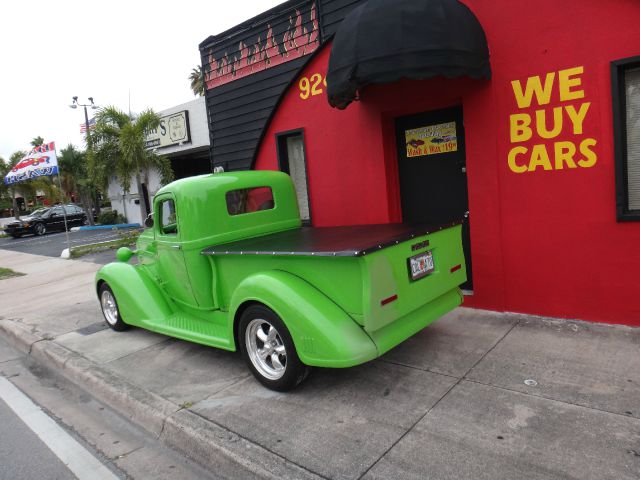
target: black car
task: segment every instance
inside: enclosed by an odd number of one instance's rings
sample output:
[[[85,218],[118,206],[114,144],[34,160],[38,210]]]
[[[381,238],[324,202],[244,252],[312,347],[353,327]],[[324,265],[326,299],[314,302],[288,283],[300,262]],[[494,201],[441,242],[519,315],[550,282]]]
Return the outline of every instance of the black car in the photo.
[[[12,237],[17,238],[25,234],[43,235],[48,231],[65,230],[65,225],[64,214],[66,211],[66,220],[68,228],[83,225],[87,222],[87,217],[83,209],[73,204],[67,205],[57,205],[50,207],[37,209],[28,216],[4,226],[4,232]]]

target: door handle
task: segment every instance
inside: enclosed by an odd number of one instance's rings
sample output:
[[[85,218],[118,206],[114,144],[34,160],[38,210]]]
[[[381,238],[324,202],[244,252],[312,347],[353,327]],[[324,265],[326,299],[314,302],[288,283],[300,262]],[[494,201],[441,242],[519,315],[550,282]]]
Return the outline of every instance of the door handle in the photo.
[[[171,248],[178,250],[181,250],[181,245],[171,245]]]

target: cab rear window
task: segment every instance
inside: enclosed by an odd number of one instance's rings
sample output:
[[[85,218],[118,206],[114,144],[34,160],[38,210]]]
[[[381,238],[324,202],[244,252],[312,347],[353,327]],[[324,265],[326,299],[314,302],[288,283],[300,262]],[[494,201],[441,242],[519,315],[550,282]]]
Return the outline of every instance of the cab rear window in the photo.
[[[273,209],[275,205],[271,187],[253,187],[255,188],[240,189],[227,192],[226,197],[228,215],[237,215],[251,213],[259,211]]]

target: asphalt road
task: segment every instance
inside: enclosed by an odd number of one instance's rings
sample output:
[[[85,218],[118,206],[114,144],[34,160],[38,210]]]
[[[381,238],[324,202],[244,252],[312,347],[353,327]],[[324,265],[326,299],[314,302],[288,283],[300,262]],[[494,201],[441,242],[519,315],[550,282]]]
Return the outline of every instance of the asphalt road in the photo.
[[[76,478],[35,433],[26,426],[12,410],[8,407],[4,401],[0,400],[0,457],[2,461],[0,465],[0,478],[27,479],[45,478],[50,479],[72,479]]]
[[[67,247],[67,239],[64,232],[51,233],[40,236],[29,235],[19,238],[5,237],[7,238],[0,238],[0,249],[16,251],[20,252],[53,257],[60,257],[61,252]],[[118,239],[119,234],[111,230],[90,230],[88,231],[69,232],[69,239],[71,246],[76,246]],[[93,261],[97,263],[105,263],[114,259],[114,251],[108,251],[98,254],[82,257],[83,260]]]

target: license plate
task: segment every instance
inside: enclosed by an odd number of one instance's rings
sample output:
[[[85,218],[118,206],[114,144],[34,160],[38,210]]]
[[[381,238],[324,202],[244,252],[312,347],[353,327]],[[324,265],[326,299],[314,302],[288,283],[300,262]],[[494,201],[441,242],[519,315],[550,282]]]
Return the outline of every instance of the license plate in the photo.
[[[432,251],[428,251],[423,253],[413,256],[408,259],[408,267],[411,280],[416,280],[424,277],[434,272],[435,268],[433,258]]]

